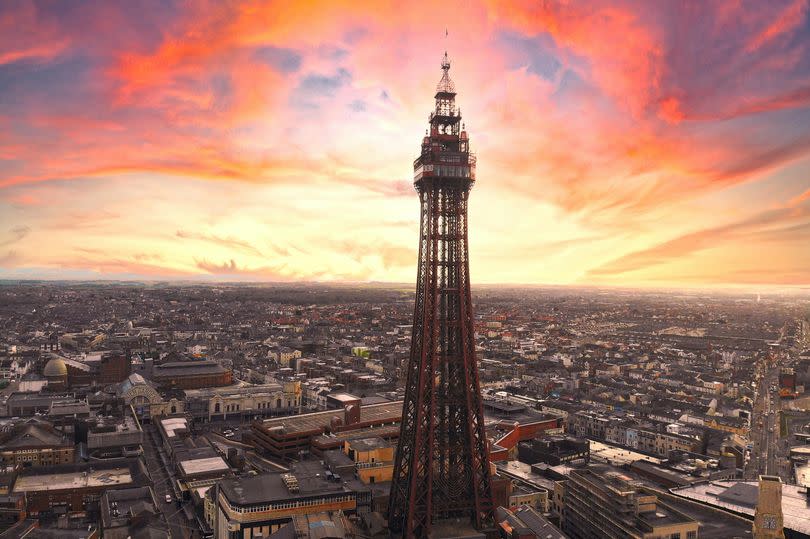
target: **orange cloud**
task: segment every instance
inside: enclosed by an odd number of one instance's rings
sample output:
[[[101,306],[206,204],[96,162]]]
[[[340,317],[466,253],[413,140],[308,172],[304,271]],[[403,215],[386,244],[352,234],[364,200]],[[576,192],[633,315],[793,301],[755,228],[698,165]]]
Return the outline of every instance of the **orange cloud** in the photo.
[[[744,220],[725,225],[702,229],[695,232],[688,233],[649,248],[629,253],[589,271],[592,276],[612,276],[646,269],[672,260],[686,257],[697,252],[730,242],[762,241],[767,242],[779,241],[804,242],[810,239],[810,205],[795,206],[794,199],[782,207],[762,212]],[[805,282],[810,282],[810,268],[805,275]]]
[[[0,231],[25,221],[33,231],[15,244],[15,265],[56,264],[59,259],[109,272],[137,271],[137,263],[156,276],[165,267],[189,275],[243,275],[247,278],[409,278],[416,254],[411,243],[416,207],[410,168],[431,106],[441,52],[449,48],[461,106],[479,161],[477,195],[487,203],[476,237],[482,253],[499,253],[479,275],[494,282],[507,259],[514,279],[577,279],[568,268],[576,266],[585,278],[624,280],[636,268],[668,266],[676,252],[686,259],[751,238],[768,243],[758,227],[722,229],[717,222],[743,223],[777,201],[810,151],[809,49],[800,38],[807,2],[771,4],[716,2],[665,10],[649,2],[473,2],[466,5],[386,2],[220,3],[195,0],[165,11],[158,7],[137,17],[116,4],[93,9],[71,3],[58,12],[24,3],[18,13],[0,7],[0,69],[10,70],[0,105]],[[521,238],[498,239],[517,214],[523,230],[543,230],[548,258],[541,263],[517,255]],[[56,235],[80,228],[85,251],[46,255],[35,249],[40,229]],[[774,226],[773,237],[797,238],[802,232],[784,219]],[[748,194],[745,203],[722,204],[761,183],[768,202]],[[323,232],[353,235],[350,244],[320,241]],[[429,21],[453,20],[449,38]],[[284,257],[285,267],[264,263],[261,255]]]
[[[773,41],[779,37],[791,32],[801,26],[806,17],[810,3],[806,0],[795,0],[778,14],[777,18],[751,40],[746,48],[748,52],[757,50]]]

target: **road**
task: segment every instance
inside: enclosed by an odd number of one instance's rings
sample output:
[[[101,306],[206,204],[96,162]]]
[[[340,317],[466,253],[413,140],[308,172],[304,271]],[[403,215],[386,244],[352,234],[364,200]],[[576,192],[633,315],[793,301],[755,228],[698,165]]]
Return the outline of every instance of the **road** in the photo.
[[[147,468],[153,480],[155,494],[159,505],[158,509],[162,511],[170,527],[170,531],[172,539],[189,539],[200,536],[193,524],[187,520],[174,492],[172,485],[174,478],[171,471],[167,469],[161,457],[161,450],[158,445],[158,435],[152,425],[144,425],[144,454]],[[173,503],[165,503],[166,494],[171,495]]]
[[[790,482],[790,467],[788,462],[786,445],[780,437],[780,422],[781,402],[779,394],[779,381],[780,365],[778,361],[771,363],[761,362],[758,368],[760,376],[756,391],[756,398],[754,404],[750,438],[753,445],[745,472],[745,479],[754,480],[760,475],[779,475],[784,482]]]

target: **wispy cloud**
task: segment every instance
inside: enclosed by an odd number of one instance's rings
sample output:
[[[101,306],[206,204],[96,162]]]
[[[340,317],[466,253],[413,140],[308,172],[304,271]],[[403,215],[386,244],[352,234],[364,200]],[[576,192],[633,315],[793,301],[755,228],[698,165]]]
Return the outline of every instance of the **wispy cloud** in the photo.
[[[248,242],[231,236],[224,237],[213,234],[208,234],[196,232],[191,232],[182,230],[178,230],[175,235],[179,238],[197,240],[207,242],[228,248],[237,250],[260,256],[262,256],[261,251]]]
[[[648,248],[631,252],[589,271],[590,275],[600,277],[617,275],[642,270],[677,259],[681,259],[700,251],[713,248],[731,242],[742,244],[752,241],[769,242],[805,242],[810,239],[810,205],[797,198],[782,207],[764,211],[746,219],[725,225],[707,228],[686,234]],[[810,267],[801,272],[810,283]]]
[[[9,231],[10,235],[11,236],[7,239],[0,241],[0,247],[4,247],[10,245],[19,241],[26,237],[31,231],[30,227],[24,225],[21,225],[14,227]]]

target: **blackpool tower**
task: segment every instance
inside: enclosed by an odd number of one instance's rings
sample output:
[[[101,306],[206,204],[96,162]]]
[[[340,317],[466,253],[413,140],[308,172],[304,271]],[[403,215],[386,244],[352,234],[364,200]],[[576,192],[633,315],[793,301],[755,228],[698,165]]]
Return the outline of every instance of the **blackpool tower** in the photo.
[[[421,153],[414,162],[414,184],[421,204],[418,271],[410,356],[407,368],[406,392],[389,505],[389,524],[392,534],[407,537],[432,537],[439,523],[465,521],[480,529],[490,520],[493,511],[488,456],[475,351],[473,312],[471,301],[468,248],[468,196],[475,180],[476,157],[470,151],[468,137],[455,102],[455,87],[449,76],[450,64],[446,52],[441,65],[443,73],[435,93],[435,109],[429,116],[429,132],[422,141]]]

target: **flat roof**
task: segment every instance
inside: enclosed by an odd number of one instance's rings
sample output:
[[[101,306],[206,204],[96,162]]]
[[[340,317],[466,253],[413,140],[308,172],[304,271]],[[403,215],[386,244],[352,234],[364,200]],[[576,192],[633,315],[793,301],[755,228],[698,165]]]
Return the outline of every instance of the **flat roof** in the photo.
[[[160,422],[163,428],[166,433],[167,437],[171,438],[177,436],[175,431],[189,428],[188,427],[187,419],[180,417],[176,418],[170,418],[161,420]]]
[[[376,449],[392,447],[392,443],[380,437],[370,437],[368,438],[364,438],[352,440],[349,442],[351,448],[357,451],[368,451]]]
[[[758,481],[730,481],[714,481],[697,483],[687,487],[681,487],[670,489],[673,494],[688,499],[749,516],[753,519],[756,509],[756,502],[752,503],[751,497],[754,493],[758,494]],[[785,528],[801,533],[810,535],[810,512],[807,508],[806,488],[782,483],[782,508]]]
[[[337,400],[343,402],[351,402],[360,401],[361,398],[351,394],[345,393],[335,393],[327,395],[327,399],[332,399]]]
[[[295,475],[299,483],[299,492],[295,493],[290,492],[284,482],[281,474],[273,473],[244,478],[228,479],[219,483],[219,487],[229,502],[241,505],[261,504],[283,500],[295,499],[322,495],[337,494],[351,491],[339,483],[329,482],[323,477],[310,477]]]
[[[179,463],[179,467],[186,476],[190,476],[200,474],[211,472],[226,471],[230,469],[229,465],[220,457],[218,456],[198,459],[186,460]]]
[[[285,432],[302,432],[320,430],[330,425],[333,417],[344,418],[344,412],[340,410],[328,410],[325,411],[299,415],[274,418],[263,420],[262,424],[265,429],[270,429],[276,427],[283,427]],[[374,421],[379,422],[397,422],[401,419],[403,400],[360,407],[360,422]]]
[[[345,441],[355,440],[372,436],[383,438],[391,438],[398,437],[400,430],[399,424],[395,425],[390,425],[383,427],[368,427],[360,429],[354,429],[336,433],[318,435],[312,439],[313,445],[323,445],[337,442],[340,446]]]
[[[129,467],[119,467],[91,472],[74,472],[34,475],[21,475],[14,484],[13,492],[29,492],[76,489],[95,487],[106,487],[110,488],[133,483],[133,479]]]
[[[654,457],[625,448],[611,445],[607,443],[589,440],[589,445],[591,458],[600,459],[604,460],[613,465],[629,465],[641,461],[647,461],[654,464],[662,464],[662,459]]]

